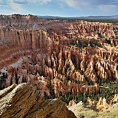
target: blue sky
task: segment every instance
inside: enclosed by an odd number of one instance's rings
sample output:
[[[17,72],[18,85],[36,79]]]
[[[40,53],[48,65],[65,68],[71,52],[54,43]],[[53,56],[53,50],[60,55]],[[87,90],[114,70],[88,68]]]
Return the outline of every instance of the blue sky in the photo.
[[[53,16],[64,16],[69,17],[69,16],[73,17],[80,16],[98,16],[116,15],[118,14],[118,0],[0,0],[0,14],[17,14],[15,13],[22,14],[26,14],[41,15],[46,16],[44,15]]]

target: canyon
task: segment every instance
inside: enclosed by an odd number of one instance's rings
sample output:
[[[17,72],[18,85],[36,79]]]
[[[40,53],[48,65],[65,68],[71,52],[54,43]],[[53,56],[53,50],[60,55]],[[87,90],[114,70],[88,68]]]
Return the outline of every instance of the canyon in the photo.
[[[67,104],[76,97],[77,98],[82,95],[87,96],[87,97],[92,94],[99,94],[101,90],[101,87],[105,87],[101,84],[106,82],[110,84],[117,83],[118,81],[118,23],[110,23],[90,22],[79,20],[72,21],[64,20],[49,20],[36,17],[38,16],[29,15],[25,16],[17,14],[12,15],[1,15],[0,18],[0,89],[6,88],[13,84],[17,84],[26,83],[32,86],[37,90],[39,90],[41,98],[49,99],[52,98],[68,97]],[[116,94],[118,94],[116,91],[112,96],[112,97]]]

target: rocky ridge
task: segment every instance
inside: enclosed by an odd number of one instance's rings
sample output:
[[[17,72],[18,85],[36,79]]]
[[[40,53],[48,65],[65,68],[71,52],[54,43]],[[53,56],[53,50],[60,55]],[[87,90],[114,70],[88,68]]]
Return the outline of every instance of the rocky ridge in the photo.
[[[74,114],[71,111],[70,112],[62,101],[56,99],[50,100],[45,100],[41,98],[40,97],[40,93],[32,87],[24,83],[23,84],[15,85],[14,84],[11,86],[5,89],[0,91],[0,118],[35,118],[76,118]]]

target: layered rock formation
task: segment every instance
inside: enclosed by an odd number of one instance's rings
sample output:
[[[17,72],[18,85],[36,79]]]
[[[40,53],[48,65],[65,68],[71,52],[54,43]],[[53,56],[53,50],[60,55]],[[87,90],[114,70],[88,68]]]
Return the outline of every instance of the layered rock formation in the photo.
[[[61,101],[56,99],[52,100],[45,100],[40,98],[40,93],[32,87],[24,83],[25,84],[13,85],[1,91],[0,92],[0,117],[3,118],[11,118],[9,117],[16,118],[76,118],[74,114],[66,108],[65,104]]]

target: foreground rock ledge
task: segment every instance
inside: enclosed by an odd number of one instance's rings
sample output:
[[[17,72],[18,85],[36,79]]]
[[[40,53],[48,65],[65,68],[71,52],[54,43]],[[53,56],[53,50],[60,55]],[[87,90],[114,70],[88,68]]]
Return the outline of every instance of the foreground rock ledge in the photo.
[[[34,90],[34,88],[24,83],[23,84],[15,85],[13,85],[5,89],[0,91],[0,118],[76,118],[74,114],[71,111],[70,112],[62,101],[56,99],[52,100],[45,100],[40,98],[40,93],[38,91]]]

